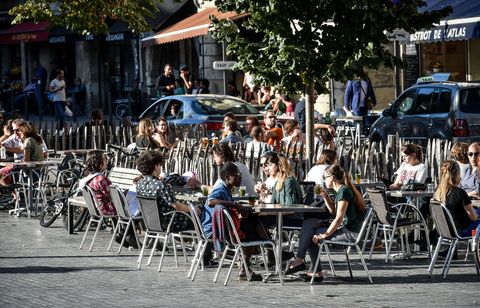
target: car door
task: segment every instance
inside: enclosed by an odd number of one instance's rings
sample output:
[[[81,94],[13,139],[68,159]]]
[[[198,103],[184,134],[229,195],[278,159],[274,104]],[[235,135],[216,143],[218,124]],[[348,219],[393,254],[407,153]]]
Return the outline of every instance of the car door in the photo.
[[[385,124],[385,133],[389,135],[398,133],[400,137],[404,137],[410,134],[408,125],[411,125],[413,112],[414,110],[416,99],[417,89],[413,88],[405,91],[394,103],[391,110],[391,116]]]
[[[434,123],[438,123],[438,117],[436,111],[439,95],[440,93],[438,88],[432,87],[421,87],[417,89],[415,102],[410,111],[404,118],[401,124],[401,129],[404,137],[417,143],[426,144],[426,140],[436,134],[433,129]]]

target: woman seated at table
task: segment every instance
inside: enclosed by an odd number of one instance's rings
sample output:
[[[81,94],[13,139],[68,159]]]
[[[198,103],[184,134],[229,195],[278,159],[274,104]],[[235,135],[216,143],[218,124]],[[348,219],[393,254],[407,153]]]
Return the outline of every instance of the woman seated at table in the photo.
[[[268,236],[263,226],[256,215],[247,213],[244,207],[240,204],[234,201],[231,192],[232,188],[240,186],[242,176],[237,167],[234,163],[229,162],[222,165],[220,172],[220,181],[209,194],[202,212],[201,218],[203,230],[207,236],[212,235],[212,220],[214,216],[214,210],[217,205],[222,205],[229,209],[232,219],[240,221],[238,232],[241,240],[248,241],[266,240]],[[262,280],[261,276],[250,270],[250,257],[255,251],[255,247],[249,247],[243,249],[248,268],[251,272],[251,280],[256,281]],[[238,276],[243,281],[247,276],[243,268]],[[211,246],[207,246],[206,255],[212,255],[209,250]],[[208,262],[208,257],[204,256],[204,260]]]
[[[286,149],[289,145],[290,149],[289,147],[290,152],[293,151],[293,148],[296,143],[301,143],[305,142],[305,136],[302,134],[299,123],[298,121],[289,119],[285,122],[284,127],[287,136],[285,137],[281,140],[282,144],[282,147]],[[297,152],[301,150],[297,149]]]
[[[150,118],[144,118],[140,120],[138,127],[138,133],[136,137],[136,141],[135,142],[137,147],[139,147],[149,149],[153,149],[160,148],[160,144],[153,138],[153,124]]]
[[[290,165],[287,159],[283,155],[272,152],[272,154],[267,157],[265,164],[267,164],[270,176],[276,178],[276,183],[272,190],[271,203],[276,204],[288,205],[297,204],[302,204],[303,200],[302,191],[297,179],[294,176]],[[303,216],[301,214],[287,215],[284,216],[284,226],[297,227],[302,225]],[[261,217],[264,224],[268,226],[273,226],[277,223],[273,216]]]
[[[86,158],[86,164],[84,172],[84,178],[81,179],[79,183],[79,187],[83,187],[87,185],[92,189],[99,206],[98,210],[104,215],[113,216],[117,216],[116,210],[111,198],[109,186],[112,184],[109,178],[104,175],[108,164],[108,159],[101,150],[88,151]]]
[[[440,173],[440,181],[433,198],[442,203],[448,208],[452,216],[456,228],[462,237],[470,236],[472,231],[476,229],[480,223],[479,214],[480,216],[480,211],[473,208],[471,200],[466,191],[458,187],[461,179],[461,170],[457,162],[452,160],[442,162]]]
[[[402,150],[403,161],[400,167],[395,173],[397,176],[394,183],[390,185],[389,189],[401,189],[403,185],[414,182],[417,183],[425,183],[427,176],[427,171],[426,166],[423,162],[423,153],[422,149],[419,145],[413,144],[408,144],[403,146],[401,152]]]
[[[305,181],[310,181],[314,182],[318,185],[324,187],[324,174],[326,169],[337,162],[337,154],[334,150],[326,149],[322,151],[320,158],[315,166],[313,166],[307,174]]]
[[[250,135],[252,139],[252,141],[251,141],[246,144],[245,157],[249,158],[253,155],[254,158],[258,158],[260,152],[264,153],[271,150],[271,146],[268,145],[265,141],[265,131],[263,127],[261,126],[256,126],[252,128]]]
[[[270,175],[269,166],[266,162],[270,159],[269,157],[277,154],[270,151],[264,153],[261,158],[260,163],[261,168],[263,173],[264,182],[258,182],[255,186],[255,190],[259,197],[260,202],[267,203],[271,203],[272,192],[275,186],[276,182],[276,177]]]
[[[43,145],[43,140],[41,136],[37,132],[34,126],[31,122],[26,122],[23,124],[18,126],[19,136],[22,141],[24,153],[24,157],[23,161],[27,162],[30,161],[44,161],[45,159],[43,148],[42,143]]]
[[[174,142],[173,144],[169,142],[169,134],[170,132],[168,124],[165,118],[160,118],[157,123],[157,127],[156,132],[153,136],[153,138],[160,146],[160,148],[163,148],[169,150],[174,147],[176,146],[177,142]]]
[[[457,142],[455,143],[454,143],[450,151],[450,153],[451,159],[457,162],[460,168],[460,172],[461,180],[465,176],[467,168],[470,166],[468,158],[468,149],[469,145],[467,143],[461,142]]]
[[[169,186],[165,184],[163,180],[160,179],[160,175],[162,171],[163,159],[162,153],[158,151],[148,150],[141,154],[137,161],[137,169],[142,173],[142,178],[138,180],[136,190],[137,196],[152,197],[157,197],[157,202],[160,214],[160,221],[162,229],[166,230],[171,219],[171,216],[163,214],[177,210],[176,211],[189,213],[189,209],[187,205],[177,201],[174,194]],[[171,231],[175,232],[193,229],[193,222],[185,215],[176,214],[171,226]]]
[[[322,190],[321,195],[325,199],[327,206],[329,212],[335,217],[328,227],[323,226],[318,220],[312,219],[307,219],[302,226],[298,251],[295,259],[285,273],[286,275],[295,273],[306,269],[305,258],[308,249],[311,261],[309,272],[305,275],[300,276],[308,282],[314,274],[315,281],[319,282],[323,280],[321,265],[317,272],[313,274],[313,268],[319,252],[319,242],[325,239],[336,241],[355,241],[363,223],[365,207],[364,201],[360,193],[353,185],[349,177],[340,166],[334,165],[327,168],[324,175],[325,179],[325,187],[335,190],[336,194],[335,203],[329,196],[325,190]]]

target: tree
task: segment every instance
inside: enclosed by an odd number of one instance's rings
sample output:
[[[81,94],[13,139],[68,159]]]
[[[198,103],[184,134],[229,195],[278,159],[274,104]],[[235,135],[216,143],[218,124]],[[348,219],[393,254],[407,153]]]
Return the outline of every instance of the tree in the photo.
[[[216,39],[228,43],[227,54],[235,56],[238,62],[234,68],[252,73],[257,82],[277,86],[290,92],[297,92],[304,90],[309,94],[315,88],[321,93],[325,92],[326,82],[331,78],[344,81],[352,78],[355,73],[364,77],[366,69],[376,68],[382,65],[392,68],[397,65],[402,65],[402,61],[389,52],[384,46],[389,42],[386,33],[399,29],[403,29],[411,33],[422,28],[430,27],[451,11],[450,7],[437,11],[419,13],[418,8],[427,4],[421,0],[241,0],[216,0],[215,3],[220,11],[234,11],[238,13],[247,12],[251,15],[238,26],[231,21],[212,18],[214,29],[213,34]],[[307,112],[307,153],[314,153],[310,150],[313,143],[312,124],[313,102],[306,103]]]
[[[153,17],[158,11],[157,4],[162,1],[152,0],[62,0],[27,0],[22,4],[20,4],[11,9],[9,13],[15,16],[13,23],[20,23],[26,20],[43,21],[48,21],[55,26],[62,26],[75,32],[82,34],[104,34],[108,32],[108,22],[114,20],[120,19],[128,23],[129,27],[136,32],[145,32],[150,30],[145,17]]]

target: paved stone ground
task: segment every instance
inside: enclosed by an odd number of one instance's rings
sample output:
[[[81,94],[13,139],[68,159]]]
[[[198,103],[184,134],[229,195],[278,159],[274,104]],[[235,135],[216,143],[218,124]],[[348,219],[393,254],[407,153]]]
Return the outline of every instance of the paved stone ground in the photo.
[[[240,282],[234,276],[226,288],[222,283],[213,284],[214,269],[199,272],[196,281],[192,283],[186,278],[188,266],[181,262],[179,269],[174,266],[173,257],[167,257],[162,272],[156,272],[159,256],[154,259],[152,267],[143,266],[140,271],[135,268],[138,251],[123,251],[121,256],[106,252],[110,233],[102,230],[92,252],[77,250],[83,234],[68,235],[60,221],[55,222],[50,228],[42,228],[35,218],[9,216],[4,209],[0,213],[0,307],[86,307],[90,306],[107,307],[203,307],[304,306],[397,307],[412,306],[427,307],[480,306],[480,276],[477,275],[471,257],[468,262],[456,261],[445,281],[438,276],[440,269],[436,271],[437,275],[430,279],[426,272],[428,261],[425,257],[417,257],[409,261],[397,260],[387,265],[382,261],[383,254],[377,254],[369,266],[375,284],[369,284],[363,271],[358,265],[354,266],[355,282],[350,280],[345,267],[338,263],[336,278],[328,276],[322,284],[311,286],[303,282],[288,282],[283,286],[274,283],[252,282]],[[334,260],[343,261],[343,255],[337,254]],[[359,259],[352,257],[355,264]]]

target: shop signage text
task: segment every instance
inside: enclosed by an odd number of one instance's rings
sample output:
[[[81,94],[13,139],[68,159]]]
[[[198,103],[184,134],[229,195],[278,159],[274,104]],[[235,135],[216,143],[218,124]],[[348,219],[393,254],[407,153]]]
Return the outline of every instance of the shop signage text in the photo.
[[[216,70],[231,70],[233,66],[238,62],[234,61],[214,61],[213,64],[213,69]]]
[[[410,42],[423,42],[446,41],[468,39],[474,38],[479,36],[479,28],[478,23],[468,23],[470,24],[446,25],[448,26],[436,27],[428,30],[418,31],[410,35]]]

